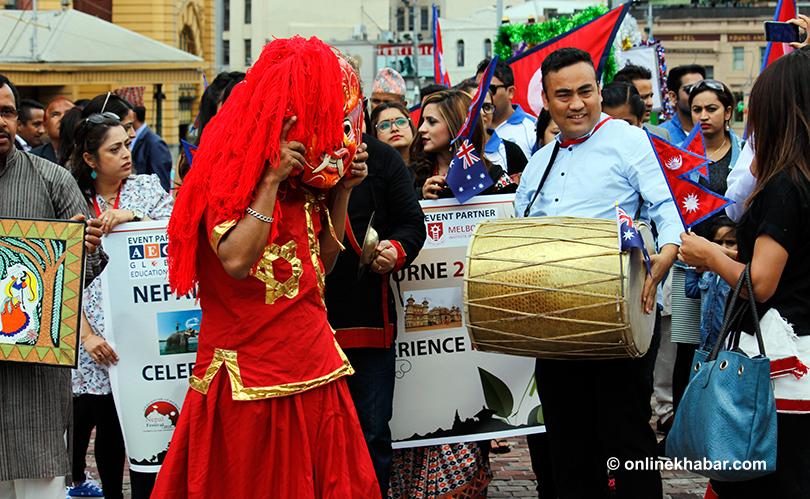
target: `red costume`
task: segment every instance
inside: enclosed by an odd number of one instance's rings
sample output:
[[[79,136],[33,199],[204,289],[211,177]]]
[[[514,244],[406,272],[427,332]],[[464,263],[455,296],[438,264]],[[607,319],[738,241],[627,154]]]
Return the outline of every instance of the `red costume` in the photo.
[[[350,131],[339,141],[332,140],[335,130],[342,136],[344,118],[358,127],[360,93],[329,47],[316,39],[274,40],[208,126],[170,223],[170,281],[175,291],[183,294],[197,281],[202,314],[196,365],[170,448],[156,482],[152,497],[341,498],[379,498],[379,488],[346,383],[342,376],[354,373],[329,327],[323,300],[324,270],[319,257],[319,233],[328,216],[326,205],[327,191],[311,188],[334,185],[352,160],[356,146]],[[217,254],[220,242],[239,221],[267,162],[277,161],[281,123],[293,114],[299,118],[287,137],[306,144],[309,174],[282,182],[278,191],[273,227],[265,252],[244,280],[233,279],[224,269]],[[258,147],[264,159],[253,161],[243,136],[262,140]],[[307,89],[297,86],[298,77],[308,74]],[[306,136],[307,126],[319,133]]]

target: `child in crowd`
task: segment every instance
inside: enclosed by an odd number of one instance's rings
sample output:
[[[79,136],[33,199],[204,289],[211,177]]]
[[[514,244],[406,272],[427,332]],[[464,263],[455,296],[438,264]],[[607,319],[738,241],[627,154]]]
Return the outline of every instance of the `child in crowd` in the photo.
[[[721,329],[724,317],[726,304],[731,287],[713,271],[706,271],[699,274],[695,269],[691,268],[687,270],[685,285],[685,291],[687,298],[701,298],[701,340],[699,348],[708,351],[714,347]],[[713,242],[733,251],[737,251],[736,232],[736,223],[727,217],[722,216],[713,220],[709,228],[709,237]]]

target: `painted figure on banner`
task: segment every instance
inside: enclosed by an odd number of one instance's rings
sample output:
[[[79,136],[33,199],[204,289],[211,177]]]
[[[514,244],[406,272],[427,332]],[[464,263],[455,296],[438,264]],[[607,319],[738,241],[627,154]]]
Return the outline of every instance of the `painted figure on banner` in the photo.
[[[39,323],[37,311],[39,303],[37,289],[37,279],[29,269],[20,264],[15,264],[8,268],[6,276],[0,283],[0,288],[4,290],[2,309],[0,309],[0,319],[2,323],[2,329],[0,329],[0,343],[16,343],[25,338],[30,334],[36,339]]]
[[[5,267],[5,273],[0,279],[1,300],[0,319],[2,326],[0,330],[0,343],[50,347],[58,346],[58,342],[48,332],[52,332],[52,323],[61,321],[61,308],[55,300],[61,301],[61,297],[54,295],[55,290],[61,290],[64,278],[65,244],[58,240],[30,239],[19,237],[2,237],[0,241],[0,268]]]

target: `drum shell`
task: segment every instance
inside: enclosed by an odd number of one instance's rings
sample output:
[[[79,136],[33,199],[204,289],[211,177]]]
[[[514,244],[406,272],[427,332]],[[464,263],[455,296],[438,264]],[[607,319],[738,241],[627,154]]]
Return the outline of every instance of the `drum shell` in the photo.
[[[640,296],[647,270],[639,249],[620,253],[617,223],[612,220],[559,217],[487,220],[477,226],[469,241],[464,282],[464,308],[465,320],[473,345],[477,350],[551,359],[602,359],[640,357],[649,349],[655,314],[643,314]],[[651,254],[652,237],[646,224],[638,224]]]

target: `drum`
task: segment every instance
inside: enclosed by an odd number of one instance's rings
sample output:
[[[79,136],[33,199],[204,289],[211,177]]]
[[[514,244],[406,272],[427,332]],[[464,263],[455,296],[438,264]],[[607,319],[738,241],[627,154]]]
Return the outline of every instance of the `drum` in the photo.
[[[541,217],[491,220],[477,224],[468,246],[463,292],[465,320],[474,348],[478,350],[549,359],[603,359],[641,357],[649,349],[656,314],[644,314],[641,298],[647,271],[642,252],[637,248],[620,253],[617,220]],[[649,253],[653,254],[654,242],[648,225],[637,223]]]

